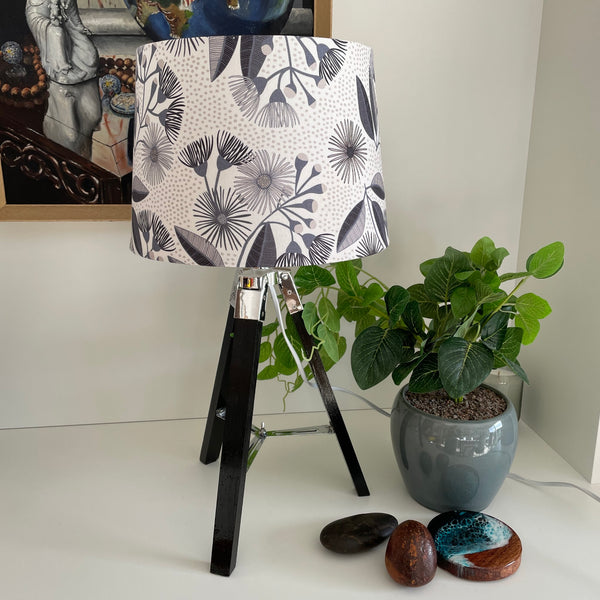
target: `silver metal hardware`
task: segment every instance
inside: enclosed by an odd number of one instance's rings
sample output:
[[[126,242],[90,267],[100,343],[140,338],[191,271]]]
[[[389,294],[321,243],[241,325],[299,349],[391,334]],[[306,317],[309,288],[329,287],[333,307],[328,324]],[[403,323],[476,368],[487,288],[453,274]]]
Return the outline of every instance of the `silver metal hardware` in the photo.
[[[218,408],[215,413],[217,418],[222,419],[220,420],[225,420],[226,416],[226,409],[224,408]]]
[[[237,319],[264,321],[265,315],[267,289],[267,278],[264,273],[258,273],[249,270],[243,272],[239,275],[236,296],[236,300],[234,316]]]
[[[278,430],[266,430],[264,421],[259,428],[252,424],[251,430],[254,436],[249,447],[249,452],[247,465],[247,469],[249,469],[257,455],[265,440],[269,437],[274,437],[300,435],[323,434],[333,434],[335,432],[331,424]]]
[[[304,310],[296,287],[293,278],[289,272],[283,271],[279,273],[279,283],[283,298],[290,314],[294,314]]]

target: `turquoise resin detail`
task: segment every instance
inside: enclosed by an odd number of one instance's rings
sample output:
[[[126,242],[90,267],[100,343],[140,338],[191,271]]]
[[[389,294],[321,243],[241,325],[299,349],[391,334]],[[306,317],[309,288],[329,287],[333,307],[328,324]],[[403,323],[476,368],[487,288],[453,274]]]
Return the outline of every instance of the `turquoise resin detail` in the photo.
[[[503,523],[488,515],[467,511],[461,511],[453,514],[453,518],[439,528],[433,536],[437,552],[444,557],[447,561],[467,567],[475,565],[465,556],[467,555],[501,547],[507,545],[512,535],[510,528]]]

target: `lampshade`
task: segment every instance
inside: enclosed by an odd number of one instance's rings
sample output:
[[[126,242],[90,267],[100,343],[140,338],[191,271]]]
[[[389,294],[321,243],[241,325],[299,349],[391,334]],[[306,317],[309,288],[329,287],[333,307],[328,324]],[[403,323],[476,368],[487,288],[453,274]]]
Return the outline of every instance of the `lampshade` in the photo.
[[[132,193],[132,250],[145,258],[208,266],[256,267],[287,267],[334,262],[372,255],[388,245],[372,50],[358,43],[326,38],[283,36],[218,36],[169,40],[140,46],[137,53],[135,130]]]

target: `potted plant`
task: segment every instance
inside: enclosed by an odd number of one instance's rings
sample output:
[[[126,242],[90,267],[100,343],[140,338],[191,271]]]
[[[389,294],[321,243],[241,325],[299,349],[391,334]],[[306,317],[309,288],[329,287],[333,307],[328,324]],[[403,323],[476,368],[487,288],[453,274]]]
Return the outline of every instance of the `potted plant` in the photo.
[[[339,330],[342,318],[355,324],[351,358],[352,371],[360,389],[368,389],[390,376],[397,385],[407,382],[396,397],[391,420],[392,439],[398,464],[410,494],[422,504],[440,512],[453,509],[482,510],[493,499],[510,468],[517,442],[517,416],[508,398],[482,384],[494,368],[507,367],[527,382],[527,377],[517,358],[522,345],[534,342],[542,319],[552,312],[548,302],[534,293],[520,293],[528,278],[545,279],[559,272],[564,260],[564,245],[558,241],[542,248],[529,257],[524,271],[500,274],[500,266],[509,253],[505,248],[497,248],[491,238],[483,237],[467,252],[448,247],[443,256],[420,263],[423,280],[406,288],[398,285],[388,286],[364,270],[360,261],[339,263],[331,267],[302,267],[295,276],[301,294],[313,294],[314,300],[305,303],[304,322],[318,342],[326,368],[334,365],[344,353],[347,345]],[[287,394],[300,386],[303,380],[276,325],[267,325],[261,360],[270,362],[258,373],[260,378],[293,376],[285,382]],[[292,344],[299,350],[301,346],[292,333]]]

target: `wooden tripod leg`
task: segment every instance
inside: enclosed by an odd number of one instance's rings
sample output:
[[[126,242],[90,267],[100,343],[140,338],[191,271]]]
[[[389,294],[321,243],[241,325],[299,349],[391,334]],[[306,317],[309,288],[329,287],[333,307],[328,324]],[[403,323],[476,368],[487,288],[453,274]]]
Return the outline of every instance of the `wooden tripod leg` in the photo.
[[[218,488],[211,562],[211,572],[220,575],[229,576],[235,567],[236,561],[250,438],[262,327],[262,321],[234,319],[229,369],[227,374],[228,380],[224,395],[226,412],[223,433],[220,471]]]
[[[234,318],[234,308],[230,306],[227,318],[215,380],[210,404],[200,456],[200,461],[206,465],[217,460],[221,450],[223,435],[224,420],[218,416],[218,411],[225,409],[224,387],[224,383],[229,367]]]
[[[309,362],[326,409],[332,426],[336,435],[356,489],[358,496],[368,496],[370,493],[355,452],[334,394],[319,353],[311,351],[315,345],[315,341],[307,330],[302,317],[302,310],[290,315],[299,335],[307,356],[313,355]]]

